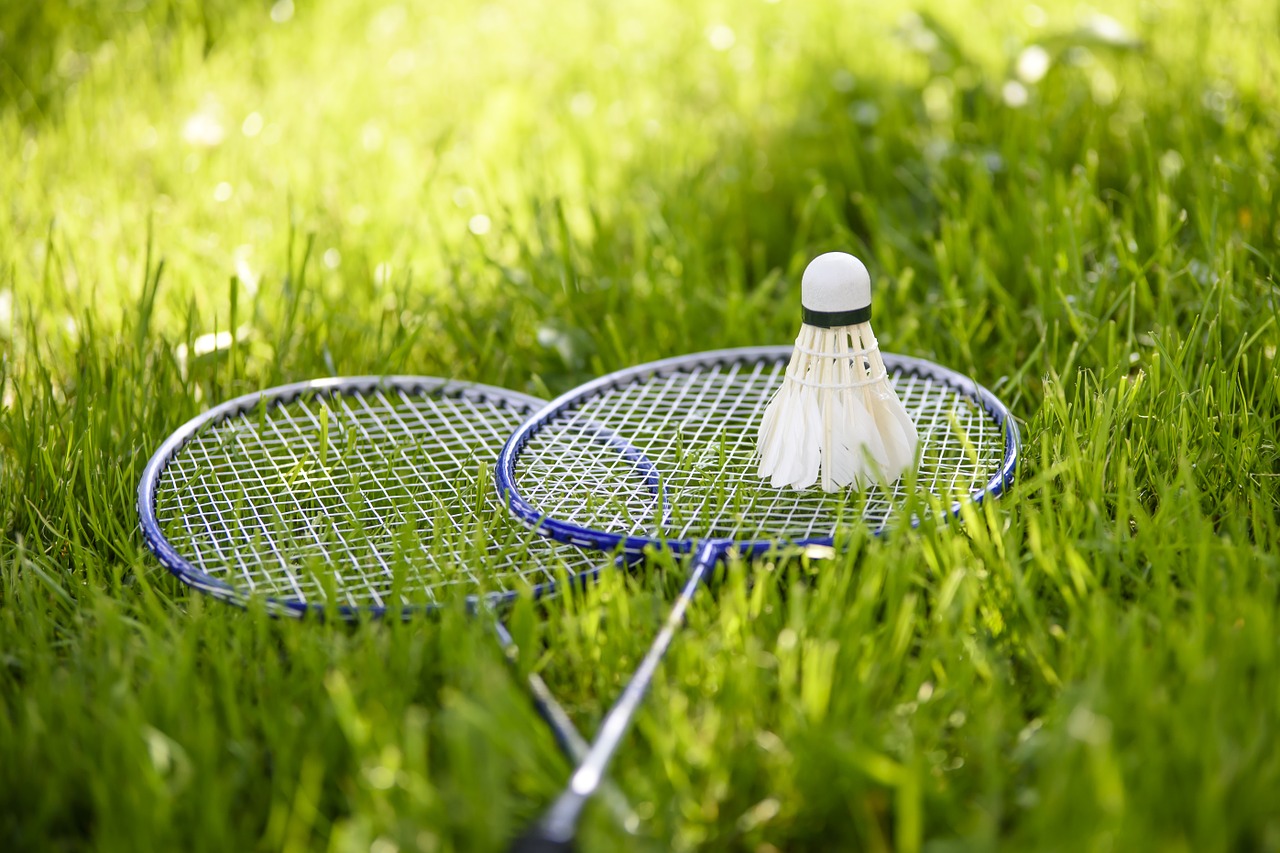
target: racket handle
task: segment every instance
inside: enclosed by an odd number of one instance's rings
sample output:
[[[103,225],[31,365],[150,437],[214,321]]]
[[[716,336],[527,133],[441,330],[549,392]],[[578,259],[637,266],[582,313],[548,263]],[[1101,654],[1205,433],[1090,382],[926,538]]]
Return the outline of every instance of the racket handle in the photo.
[[[544,831],[540,823],[537,823],[515,840],[509,848],[509,853],[573,853],[577,848],[572,838],[566,839],[555,838]]]

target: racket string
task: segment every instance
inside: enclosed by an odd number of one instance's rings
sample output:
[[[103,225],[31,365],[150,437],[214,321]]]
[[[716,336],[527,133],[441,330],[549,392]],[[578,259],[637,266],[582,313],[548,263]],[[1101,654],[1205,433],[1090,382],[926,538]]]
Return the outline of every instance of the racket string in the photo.
[[[908,482],[835,496],[767,487],[754,472],[755,428],[764,406],[782,379],[784,362],[692,367],[667,375],[638,380],[589,398],[572,410],[552,419],[531,435],[516,462],[516,481],[520,491],[540,513],[580,526],[612,532],[680,539],[713,537],[806,538],[831,535],[836,526],[858,512],[873,527],[883,526],[907,498]],[[894,368],[890,373],[896,390],[917,423],[922,439],[920,465],[913,487],[945,502],[980,491],[1001,467],[1005,451],[1003,429],[971,397],[942,382]],[[634,453],[601,452],[610,443],[599,440],[605,434],[624,436]],[[670,515],[654,513],[659,499],[670,505]],[[661,494],[652,485],[655,470],[662,485]]]
[[[481,474],[491,467],[504,440],[523,419],[529,409],[483,395],[449,396],[398,387],[388,390],[321,392],[235,414],[198,431],[178,450],[158,478],[155,505],[160,526],[175,549],[202,572],[242,589],[309,603],[329,601],[359,607],[430,603],[452,593],[500,593],[552,581],[559,566],[574,575],[597,567],[602,560],[534,539],[509,519]]]

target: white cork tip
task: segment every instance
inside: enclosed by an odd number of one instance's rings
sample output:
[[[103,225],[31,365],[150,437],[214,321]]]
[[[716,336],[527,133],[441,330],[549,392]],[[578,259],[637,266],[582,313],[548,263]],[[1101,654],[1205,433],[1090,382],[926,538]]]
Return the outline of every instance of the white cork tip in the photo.
[[[802,306],[810,310],[824,312],[838,312],[858,310],[871,305],[871,287],[870,276],[864,264],[853,255],[842,252],[830,252],[818,256],[807,265],[802,277]]]

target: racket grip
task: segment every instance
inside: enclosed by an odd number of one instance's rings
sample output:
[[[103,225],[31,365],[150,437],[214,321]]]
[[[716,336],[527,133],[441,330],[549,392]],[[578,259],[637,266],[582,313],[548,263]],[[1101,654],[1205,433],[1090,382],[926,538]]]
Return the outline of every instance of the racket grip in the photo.
[[[538,822],[518,836],[508,849],[508,853],[574,853],[577,848],[572,837],[567,839],[554,837]]]

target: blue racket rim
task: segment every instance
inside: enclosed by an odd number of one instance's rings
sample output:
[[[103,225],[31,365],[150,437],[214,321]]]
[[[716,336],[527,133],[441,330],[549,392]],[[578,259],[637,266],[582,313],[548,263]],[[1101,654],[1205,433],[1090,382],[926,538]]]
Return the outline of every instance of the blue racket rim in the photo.
[[[394,606],[333,604],[307,601],[267,594],[253,594],[201,569],[179,551],[165,534],[157,512],[157,490],[163,470],[188,443],[206,429],[241,415],[256,411],[265,403],[268,408],[285,406],[307,396],[351,394],[393,389],[404,393],[485,400],[514,408],[524,417],[544,405],[545,401],[527,394],[488,385],[427,376],[381,376],[371,375],[307,380],[248,393],[219,404],[190,419],[162,442],[145,466],[137,492],[136,509],[144,542],[164,568],[187,586],[225,602],[244,608],[258,600],[273,616],[335,616],[343,621],[383,617],[393,612],[407,619],[419,614],[438,612],[442,604],[433,602],[403,604]],[[557,582],[550,580],[529,585],[526,589],[466,595],[464,602],[469,611],[508,604],[523,594],[536,599],[555,593]],[[598,563],[592,568],[567,575],[570,586],[584,585],[596,579],[604,568]],[[632,555],[619,555],[614,565],[628,565],[639,559]]]
[[[724,367],[753,362],[786,363],[794,348],[790,345],[722,349],[668,358],[613,372],[562,394],[531,415],[514,432],[499,454],[494,481],[511,513],[528,526],[551,539],[580,547],[620,553],[635,558],[656,547],[681,555],[696,551],[707,541],[699,538],[667,538],[604,531],[555,518],[533,506],[522,494],[517,482],[516,465],[523,449],[544,426],[602,393],[655,377],[659,378],[690,369]],[[938,381],[977,403],[1003,431],[1004,456],[998,470],[979,488],[951,504],[944,517],[959,518],[966,504],[981,505],[985,498],[997,498],[1006,492],[1015,480],[1022,439],[1011,410],[989,390],[963,374],[928,360],[883,352],[886,369],[906,376]],[[835,536],[814,536],[781,541],[777,539],[723,540],[724,547],[732,547],[745,556],[756,556],[782,547],[833,546]],[[639,451],[626,443],[626,436],[612,436],[634,457],[645,458]],[[655,495],[663,502],[665,519],[667,496],[656,486]],[[871,529],[873,536],[883,536],[888,527],[882,526]],[[917,527],[921,519],[912,516],[910,526]]]

